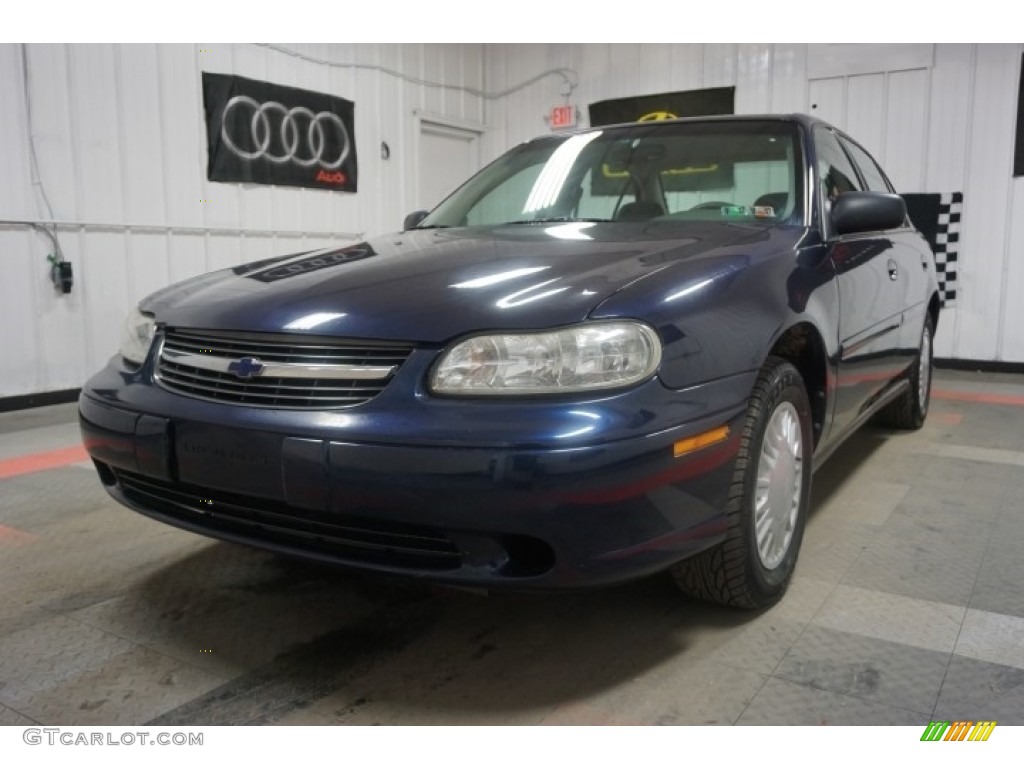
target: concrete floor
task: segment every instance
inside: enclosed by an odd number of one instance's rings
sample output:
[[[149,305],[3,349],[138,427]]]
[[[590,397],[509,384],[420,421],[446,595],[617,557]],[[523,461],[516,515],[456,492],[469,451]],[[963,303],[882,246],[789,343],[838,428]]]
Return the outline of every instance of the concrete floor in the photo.
[[[73,447],[78,439],[73,405],[0,415],[0,725],[85,725],[589,723],[593,724],[926,724],[931,719],[996,719],[1001,725],[1024,723],[1024,377],[937,372],[932,412],[924,430],[906,435],[865,428],[815,476],[812,511],[794,583],[781,604],[761,613],[739,613],[683,599],[665,577],[596,592],[554,596],[480,595],[345,574],[206,539],[150,521],[110,501],[91,469]]]

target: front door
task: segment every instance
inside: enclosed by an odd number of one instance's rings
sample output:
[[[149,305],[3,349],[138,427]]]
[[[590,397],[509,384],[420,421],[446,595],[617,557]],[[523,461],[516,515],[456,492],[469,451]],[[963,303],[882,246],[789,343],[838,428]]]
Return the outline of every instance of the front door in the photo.
[[[901,370],[899,355],[905,286],[902,280],[898,253],[888,233],[862,233],[840,236],[829,230],[828,214],[833,200],[843,193],[864,190],[857,173],[835,136],[830,130],[820,127],[814,131],[820,195],[829,245],[829,256],[835,270],[839,293],[839,332],[840,354],[833,424],[833,430],[840,433],[850,426],[879,393]]]

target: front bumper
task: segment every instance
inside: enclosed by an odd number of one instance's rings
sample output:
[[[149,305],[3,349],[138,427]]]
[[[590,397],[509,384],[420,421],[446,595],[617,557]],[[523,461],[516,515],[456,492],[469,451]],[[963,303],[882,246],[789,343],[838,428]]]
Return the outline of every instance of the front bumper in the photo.
[[[79,401],[82,435],[107,490],[120,502],[155,519],[206,535],[345,566],[476,586],[550,589],[614,583],[659,571],[722,540],[726,529],[724,513],[738,446],[744,403],[679,426],[600,444],[558,448],[477,447],[462,445],[397,445],[350,439],[326,429],[319,436],[286,421],[228,427],[210,418],[210,406],[165,394],[160,414],[132,410],[109,389],[109,368],[84,389]],[[675,441],[723,424],[730,426],[729,439],[677,459],[672,453]],[[250,409],[226,406],[218,410],[234,417]]]

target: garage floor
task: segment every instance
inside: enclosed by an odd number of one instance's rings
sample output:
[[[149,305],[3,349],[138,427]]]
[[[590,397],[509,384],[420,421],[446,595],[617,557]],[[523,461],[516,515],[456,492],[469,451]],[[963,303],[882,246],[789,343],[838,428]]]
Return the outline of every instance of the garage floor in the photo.
[[[110,501],[78,448],[73,404],[0,415],[0,724],[466,724],[470,723],[703,724],[925,724],[931,719],[995,719],[1001,724],[1024,724],[1024,377],[937,372],[931,417],[920,433],[896,434],[868,427],[816,474],[812,512],[794,584],[781,604],[760,614],[734,612],[682,599],[664,577],[597,592],[555,596],[483,595],[348,575],[209,540],[150,521]]]

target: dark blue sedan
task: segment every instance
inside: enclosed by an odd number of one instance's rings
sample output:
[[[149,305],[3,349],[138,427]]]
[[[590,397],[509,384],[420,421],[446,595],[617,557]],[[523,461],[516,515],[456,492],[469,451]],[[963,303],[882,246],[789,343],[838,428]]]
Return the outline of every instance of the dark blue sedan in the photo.
[[[85,386],[79,402],[83,435],[104,486],[118,501],[150,517],[197,533],[360,569],[474,586],[548,589],[608,584],[669,569],[686,593],[743,608],[767,605],[781,597],[794,571],[808,510],[811,473],[852,431],[878,412],[897,427],[917,428],[926,417],[939,301],[931,252],[884,173],[860,144],[826,124],[803,116],[764,116],[639,123],[542,138],[520,145],[484,169],[431,212],[411,214],[402,232],[340,249],[288,255],[206,275],[157,291],[131,313],[122,350]]]

